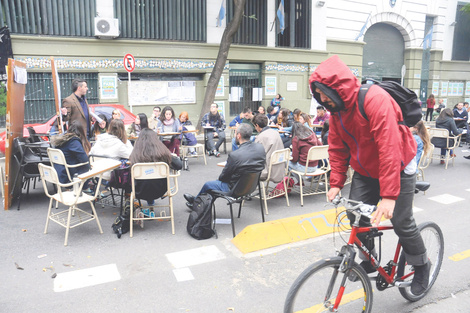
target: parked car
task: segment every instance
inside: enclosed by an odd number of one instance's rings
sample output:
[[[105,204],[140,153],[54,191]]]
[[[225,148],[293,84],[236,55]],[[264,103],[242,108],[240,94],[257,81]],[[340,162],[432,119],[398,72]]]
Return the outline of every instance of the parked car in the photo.
[[[118,109],[121,113],[121,118],[126,126],[134,122],[136,115],[125,109],[123,105],[117,104],[90,104],[89,106],[92,111],[97,114],[104,114],[110,122],[112,115],[112,110]],[[23,133],[23,137],[29,137],[28,127],[33,127],[33,128],[37,134],[45,134],[44,139],[48,140],[48,135],[52,126],[55,122],[57,117],[56,114],[42,123],[24,124]],[[2,132],[0,135],[0,152],[5,155],[5,144],[6,132]]]

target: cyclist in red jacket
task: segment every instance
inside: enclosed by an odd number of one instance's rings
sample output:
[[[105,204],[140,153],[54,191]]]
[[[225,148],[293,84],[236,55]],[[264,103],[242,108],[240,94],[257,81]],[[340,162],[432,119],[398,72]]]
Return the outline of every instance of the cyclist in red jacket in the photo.
[[[362,116],[358,108],[357,101],[360,83],[353,73],[336,55],[320,64],[310,78],[310,85],[314,98],[331,112],[329,138],[329,157],[331,168],[329,199],[334,199],[344,185],[348,166],[351,165],[355,172],[353,176],[349,198],[353,200],[359,200],[365,203],[375,205],[381,200],[377,210],[372,218],[372,222],[378,224],[383,216],[391,221],[406,254],[407,262],[415,266],[415,273],[411,287],[412,293],[416,295],[423,293],[428,286],[430,266],[422,238],[414,220],[412,210],[417,162],[413,159],[417,150],[416,143],[408,127],[401,123],[403,119],[400,107],[387,92],[377,86],[372,86],[365,97],[364,108],[368,120]],[[369,273],[376,271],[369,262],[365,261],[360,264]],[[358,236],[375,255],[373,243],[369,244],[362,238]],[[363,225],[370,225],[369,219],[364,217]]]

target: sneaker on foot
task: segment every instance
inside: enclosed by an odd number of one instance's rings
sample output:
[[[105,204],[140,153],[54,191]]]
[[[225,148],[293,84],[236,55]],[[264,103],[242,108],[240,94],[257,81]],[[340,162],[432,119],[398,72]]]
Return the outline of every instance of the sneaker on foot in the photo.
[[[429,274],[431,265],[429,261],[425,264],[420,266],[414,266],[415,271],[411,285],[410,291],[415,295],[420,295],[426,291],[429,284]]]
[[[220,153],[216,150],[214,150],[213,153],[214,156],[215,154],[215,157],[220,157]]]

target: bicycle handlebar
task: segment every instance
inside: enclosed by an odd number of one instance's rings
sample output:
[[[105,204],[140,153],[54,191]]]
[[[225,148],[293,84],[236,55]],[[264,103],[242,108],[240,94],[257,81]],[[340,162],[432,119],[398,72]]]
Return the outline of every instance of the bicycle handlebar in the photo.
[[[363,215],[369,217],[372,213],[376,211],[377,207],[378,206],[366,204],[361,201],[352,200],[337,196],[332,201],[333,204],[337,207],[342,204],[345,208],[353,213],[358,213],[356,214]]]

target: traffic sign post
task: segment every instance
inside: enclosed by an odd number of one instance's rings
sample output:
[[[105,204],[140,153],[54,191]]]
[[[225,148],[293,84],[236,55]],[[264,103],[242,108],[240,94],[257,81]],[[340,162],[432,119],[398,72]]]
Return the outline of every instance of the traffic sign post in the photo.
[[[131,80],[131,72],[134,71],[135,67],[135,59],[133,55],[131,54],[127,54],[124,56],[123,63],[124,67],[128,73],[128,92],[127,90],[128,96],[128,104],[131,112],[133,113],[132,105],[130,100]]]

